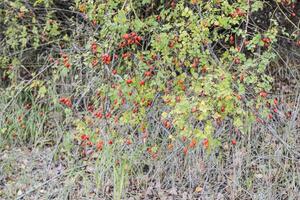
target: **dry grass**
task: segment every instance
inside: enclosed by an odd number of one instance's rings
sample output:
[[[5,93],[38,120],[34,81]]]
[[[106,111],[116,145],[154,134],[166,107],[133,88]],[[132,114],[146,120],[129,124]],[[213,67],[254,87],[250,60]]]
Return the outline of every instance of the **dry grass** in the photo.
[[[148,155],[142,152],[138,145],[134,148],[123,151],[116,145],[109,150],[103,151],[101,155],[82,159],[77,155],[70,156],[64,149],[64,141],[55,146],[39,148],[24,148],[8,146],[2,152],[0,158],[0,199],[119,199],[178,199],[300,199],[300,171],[299,120],[300,96],[296,95],[292,103],[281,103],[278,109],[278,115],[264,124],[255,124],[244,134],[238,137],[237,145],[233,146],[228,138],[220,147],[210,152],[204,151],[201,144],[186,156],[182,155],[182,144],[177,144],[172,152],[166,150],[161,152],[158,158],[154,160]],[[291,117],[285,117],[284,112],[291,111]],[[116,159],[120,159],[120,164],[115,164]],[[224,137],[232,138],[234,136],[228,134]],[[76,153],[73,148],[72,153]]]

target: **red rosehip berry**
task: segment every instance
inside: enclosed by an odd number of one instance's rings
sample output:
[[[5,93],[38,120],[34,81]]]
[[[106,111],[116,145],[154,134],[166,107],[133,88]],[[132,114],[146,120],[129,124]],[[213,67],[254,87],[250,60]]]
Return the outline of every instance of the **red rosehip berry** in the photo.
[[[107,54],[103,54],[105,55],[102,55],[102,62],[105,64],[110,64],[111,62],[111,56]]]
[[[112,114],[109,112],[107,113],[105,114],[107,115],[105,115],[107,119],[111,118]]]
[[[207,149],[209,146],[209,140],[207,138],[203,140],[203,144],[205,149]]]
[[[71,66],[72,65],[68,62],[67,62],[63,65],[65,65],[65,67],[69,69]]]
[[[238,142],[234,139],[232,139],[231,143],[233,144],[231,145],[236,145],[237,143]]]
[[[274,118],[273,117],[272,114],[269,114],[268,117],[270,119]]]
[[[128,40],[130,38],[129,33],[128,35],[127,33],[123,35],[123,39]]]
[[[104,144],[105,143],[101,140],[97,142],[96,147],[98,151],[101,151],[103,148]]]
[[[97,118],[101,119],[103,116],[103,115],[100,111],[96,113],[95,114],[96,118]]]
[[[186,147],[184,147],[183,150],[184,155],[187,155],[188,151],[188,148]]]
[[[91,47],[93,54],[96,54],[97,52],[97,45],[94,41],[94,43],[92,43]]]
[[[150,71],[146,71],[145,74],[145,76],[149,76],[147,77],[151,76],[152,73]]]
[[[129,79],[127,80],[126,81],[127,84],[132,84],[133,82],[133,80],[131,79]]]
[[[278,103],[278,99],[276,97],[273,102],[274,102],[274,105],[277,105]]]
[[[89,136],[85,134],[82,134],[81,136],[81,140],[85,141],[88,140],[89,140]]]
[[[143,80],[141,80],[139,84],[142,86],[145,85],[145,81]]]
[[[264,98],[268,97],[267,96],[267,93],[263,91],[261,91],[259,95]]]
[[[197,143],[196,139],[193,138],[190,143],[189,146],[190,148],[194,148],[195,147]]]
[[[225,112],[225,107],[224,104],[221,108],[221,112]]]
[[[128,139],[124,142],[128,145],[132,144],[132,141],[129,139]]]

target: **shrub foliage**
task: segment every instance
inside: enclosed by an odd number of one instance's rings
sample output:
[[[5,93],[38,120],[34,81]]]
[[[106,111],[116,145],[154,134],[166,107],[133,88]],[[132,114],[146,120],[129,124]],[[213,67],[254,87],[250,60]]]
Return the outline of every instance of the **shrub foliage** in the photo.
[[[63,125],[64,131],[68,132],[79,141],[87,142],[98,149],[102,149],[103,144],[122,141],[128,144],[140,138],[147,144],[147,139],[158,125],[160,130],[155,140],[159,147],[161,137],[167,137],[172,141],[177,138],[187,138],[193,142],[203,141],[204,148],[218,146],[218,137],[213,136],[220,127],[225,127],[229,131],[242,132],[247,129],[246,125],[268,116],[268,111],[264,109],[269,93],[272,88],[272,78],[266,73],[266,69],[272,60],[276,59],[276,46],[282,41],[297,45],[298,30],[296,25],[298,4],[288,1],[270,1],[250,0],[246,1],[218,0],[163,1],[157,0],[109,0],[105,1],[79,0],[66,1],[54,0],[1,0],[0,5],[0,67],[2,101],[5,105],[1,111],[1,132],[8,140],[23,139],[27,140],[32,131],[46,131],[51,128],[51,123],[57,122]],[[12,112],[19,113],[17,121],[15,115],[5,115]],[[29,118],[32,123],[28,124]]]

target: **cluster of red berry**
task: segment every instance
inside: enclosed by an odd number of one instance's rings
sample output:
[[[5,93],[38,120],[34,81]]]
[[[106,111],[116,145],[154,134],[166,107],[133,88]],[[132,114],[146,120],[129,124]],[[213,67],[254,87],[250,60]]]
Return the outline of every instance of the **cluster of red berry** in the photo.
[[[70,99],[68,98],[60,98],[59,102],[60,100],[60,104],[61,103],[65,105],[66,105],[66,106],[71,108],[72,107],[72,103]]]
[[[84,141],[85,141],[89,140],[89,136],[85,134],[82,134],[81,136],[81,140]]]
[[[108,54],[103,54],[102,57],[102,62],[105,64],[110,64],[112,59],[110,55]]]
[[[189,141],[191,142],[181,150],[183,150],[183,153],[186,157],[187,153],[188,155],[189,149],[192,149],[196,147],[198,142],[197,141],[195,138],[193,138]],[[203,148],[207,149],[209,146],[209,141],[206,137],[202,142]],[[187,141],[187,137],[183,136],[182,139],[183,142],[186,142]],[[173,147],[172,143],[171,146],[169,143],[168,148],[170,151]]]
[[[291,15],[292,17],[296,17],[297,15],[296,6],[297,2],[296,4],[292,2],[290,1],[292,0],[281,0],[280,2],[283,6],[290,7],[291,11]]]
[[[246,13],[239,8],[235,8],[237,9],[232,13],[230,15],[232,18],[241,17],[246,15]]]
[[[268,47],[271,42],[271,39],[267,37],[266,37],[261,40],[264,42],[264,46],[267,47]]]
[[[70,64],[68,56],[66,54],[62,54],[64,66],[67,68],[70,68],[71,66],[71,64]]]
[[[121,48],[125,48],[123,47],[129,46],[133,44],[141,45],[140,44],[141,40],[142,42],[142,37],[138,35],[136,34],[138,33],[132,32],[131,33],[127,33],[122,36],[122,38],[125,40],[123,41],[119,44],[120,49]]]
[[[82,134],[80,137],[81,141],[81,145],[82,147],[86,147],[88,146],[93,148],[88,150],[87,149],[83,149],[82,151],[82,155],[84,156],[88,155],[93,154],[95,149],[99,151],[102,151],[104,147],[105,143],[103,140],[100,140],[96,143],[94,145],[92,141],[90,141],[90,137],[86,134]],[[110,140],[108,142],[109,145],[112,145],[114,141]]]

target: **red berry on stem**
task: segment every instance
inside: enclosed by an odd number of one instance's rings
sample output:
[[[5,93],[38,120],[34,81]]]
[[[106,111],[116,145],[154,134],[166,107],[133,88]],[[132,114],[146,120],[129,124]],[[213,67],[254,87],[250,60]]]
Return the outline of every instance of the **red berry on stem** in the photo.
[[[102,62],[105,64],[110,64],[111,60],[111,56],[107,54],[103,54],[102,57]]]
[[[103,117],[102,113],[100,111],[96,113],[95,116],[100,119]]]
[[[129,79],[127,80],[126,81],[127,84],[132,84],[133,82],[133,80],[131,79]]]
[[[106,112],[106,117],[107,119],[111,118],[112,115],[109,111],[107,114]]]
[[[82,141],[89,140],[89,136],[85,134],[81,135],[81,139],[84,140]]]
[[[269,114],[268,117],[270,119],[274,118],[273,117],[272,114]]]
[[[141,86],[145,85],[145,81],[143,80],[141,80],[140,83]]]
[[[186,147],[184,147],[183,150],[184,155],[187,155],[188,151],[188,148]]]
[[[231,145],[236,145],[237,143],[238,142],[234,139],[232,139],[231,143],[233,144]]]
[[[128,145],[132,144],[131,140],[129,139],[127,139],[125,143]]]
[[[150,71],[146,71],[145,74],[145,76],[149,76],[147,77],[151,76],[151,72]]]
[[[127,33],[123,35],[123,39],[128,40],[130,36],[129,37],[129,33],[128,35]]]
[[[207,149],[209,146],[209,140],[207,138],[203,140],[203,144],[205,149]]]
[[[225,107],[224,104],[221,108],[221,112],[225,112]]]
[[[96,146],[97,150],[101,151],[103,149],[104,143],[101,139],[100,142],[99,140]]]
[[[196,139],[193,138],[190,143],[189,146],[190,148],[194,148],[195,147],[197,143]]]
[[[278,99],[276,97],[274,100],[274,105],[277,105],[278,103]]]
[[[264,98],[268,97],[267,96],[267,93],[263,91],[261,91],[259,95]]]

